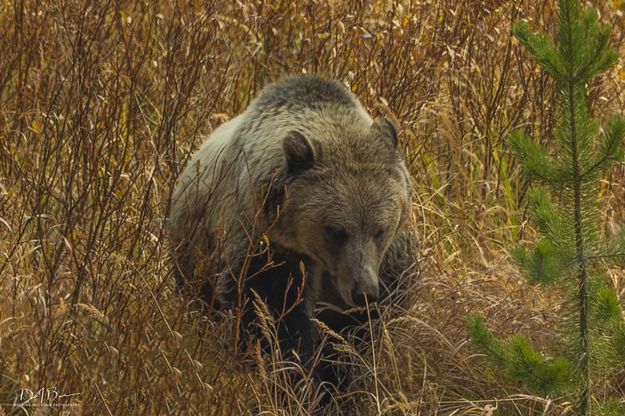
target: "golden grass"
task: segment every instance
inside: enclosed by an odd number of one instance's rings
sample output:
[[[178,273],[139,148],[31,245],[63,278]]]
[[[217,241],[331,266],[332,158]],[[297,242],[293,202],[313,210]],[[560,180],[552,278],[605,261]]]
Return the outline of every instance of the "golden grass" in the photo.
[[[402,142],[416,185],[415,217],[421,240],[420,276],[408,290],[406,308],[396,308],[372,328],[372,344],[366,351],[352,352],[355,381],[343,400],[348,415],[571,415],[567,398],[534,397],[502,378],[475,355],[464,328],[464,317],[480,312],[500,335],[526,331],[537,345],[551,345],[559,319],[559,295],[528,286],[509,263],[505,251],[532,233],[521,207],[528,184],[520,177],[503,139],[512,128],[521,128],[547,142],[553,127],[552,85],[509,36],[511,22],[526,17],[536,29],[554,30],[554,0],[435,1],[327,0],[302,2],[255,0],[120,2],[61,0],[0,2],[0,403],[0,414],[24,414],[11,405],[18,389],[54,389],[62,394],[81,393],[68,399],[71,414],[251,414],[256,407],[270,414],[305,414],[315,393],[290,385],[277,369],[284,367],[279,354],[255,358],[267,366],[250,369],[234,352],[231,316],[214,321],[197,316],[172,289],[164,224],[171,187],[189,155],[213,128],[242,111],[263,85],[285,74],[305,71],[329,75],[347,83],[372,113],[389,115],[400,121]],[[597,116],[625,111],[625,62],[622,57],[617,67],[593,86]],[[625,221],[625,169],[621,165],[602,183],[606,233],[612,232]],[[593,1],[614,28],[614,45],[623,45],[625,21],[621,1]],[[597,395],[624,398],[625,371],[599,384]],[[625,289],[623,271],[614,269],[612,279],[621,294]],[[27,408],[30,414],[44,413],[51,408]],[[276,398],[273,383],[287,393]]]

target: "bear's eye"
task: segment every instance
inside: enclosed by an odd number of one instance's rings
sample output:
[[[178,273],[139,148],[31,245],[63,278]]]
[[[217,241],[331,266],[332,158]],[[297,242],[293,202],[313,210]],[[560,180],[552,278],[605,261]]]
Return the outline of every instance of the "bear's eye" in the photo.
[[[341,244],[347,241],[348,236],[347,232],[344,228],[340,227],[336,227],[326,226],[324,229],[326,235],[329,240],[339,244]]]
[[[386,227],[379,227],[374,234],[374,239],[376,240],[380,240],[386,235],[387,229]]]

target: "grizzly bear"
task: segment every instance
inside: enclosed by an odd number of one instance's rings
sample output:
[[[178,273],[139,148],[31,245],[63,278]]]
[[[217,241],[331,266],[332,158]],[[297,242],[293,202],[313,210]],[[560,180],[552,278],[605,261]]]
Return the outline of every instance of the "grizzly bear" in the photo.
[[[181,289],[200,292],[207,305],[222,308],[243,308],[243,330],[248,334],[253,329],[256,316],[250,300],[261,299],[279,322],[278,333],[282,348],[297,351],[302,361],[310,360],[321,338],[311,318],[317,317],[338,333],[363,321],[365,314],[345,314],[336,312],[387,300],[394,290],[397,280],[415,261],[416,240],[409,220],[411,212],[411,187],[408,173],[398,146],[398,136],[394,124],[384,117],[372,119],[351,92],[338,82],[315,76],[293,76],[265,87],[244,112],[216,129],[193,156],[180,176],[172,195],[169,223],[175,261],[174,274]],[[319,382],[337,383],[337,371],[321,367],[314,372]],[[332,305],[316,315],[316,307]]]

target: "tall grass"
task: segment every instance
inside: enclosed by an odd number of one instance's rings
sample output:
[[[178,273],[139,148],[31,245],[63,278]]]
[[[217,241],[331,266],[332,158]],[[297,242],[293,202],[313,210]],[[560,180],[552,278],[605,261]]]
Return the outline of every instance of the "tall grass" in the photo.
[[[530,397],[481,366],[466,338],[462,319],[469,314],[483,313],[498,333],[529,332],[539,346],[552,342],[551,323],[558,321],[558,310],[545,307],[560,296],[552,292],[549,301],[522,281],[506,260],[505,247],[533,232],[518,209],[526,191],[502,138],[513,128],[524,128],[535,138],[552,134],[553,87],[510,38],[510,23],[524,17],[536,28],[552,30],[555,2],[544,0],[502,1],[308,1],[226,0],[179,2],[57,0],[52,2],[18,1],[0,3],[0,377],[0,401],[6,414],[19,413],[12,404],[19,389],[54,388],[62,394],[81,393],[71,398],[76,414],[251,414],[254,407],[276,414],[307,413],[300,393],[268,367],[248,368],[234,352],[231,316],[210,320],[197,315],[172,289],[164,224],[170,192],[183,165],[212,128],[241,112],[263,85],[287,73],[316,72],[344,81],[373,114],[384,114],[399,120],[402,144],[417,188],[414,213],[421,241],[419,278],[408,288],[406,308],[391,308],[372,329],[372,346],[364,351],[352,351],[354,382],[343,399],[351,414],[493,415],[570,414],[565,398]],[[605,233],[610,233],[625,221],[625,170],[621,167],[603,181]],[[614,71],[591,87],[608,112],[625,112],[625,68],[623,60]],[[603,18],[615,24],[614,45],[623,45],[625,21],[620,1],[596,1]],[[624,397],[625,371],[605,382],[605,396]],[[272,395],[274,381],[292,395],[282,410]],[[623,270],[612,270],[612,279],[620,294],[625,286]],[[280,356],[260,359],[278,364]]]

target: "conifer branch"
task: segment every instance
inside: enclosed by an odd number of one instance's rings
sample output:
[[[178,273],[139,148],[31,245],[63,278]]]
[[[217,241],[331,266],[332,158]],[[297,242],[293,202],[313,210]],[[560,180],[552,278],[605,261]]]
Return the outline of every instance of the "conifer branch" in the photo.
[[[559,42],[557,46],[548,36],[532,33],[526,22],[514,25],[513,33],[547,73],[556,81],[559,102],[555,145],[556,152],[519,132],[513,132],[508,139],[511,151],[518,157],[524,174],[541,182],[541,187],[531,190],[528,197],[531,219],[542,235],[532,252],[521,248],[513,252],[514,260],[531,282],[547,286],[567,279],[576,283],[570,297],[575,298],[576,326],[575,348],[565,357],[549,359],[533,349],[526,337],[514,336],[509,341],[501,341],[488,331],[484,322],[477,318],[469,322],[469,331],[475,344],[511,377],[542,393],[565,390],[578,392],[578,412],[585,416],[590,416],[592,411],[592,372],[611,367],[605,363],[606,357],[618,357],[625,362],[625,321],[619,299],[613,287],[598,272],[599,264],[590,264],[594,259],[625,257],[625,233],[599,250],[598,237],[599,232],[597,196],[598,182],[613,162],[624,159],[625,118],[611,117],[603,134],[598,134],[599,126],[590,114],[586,82],[614,64],[616,53],[608,47],[610,28],[599,22],[597,13],[590,9],[581,7],[578,0],[560,0]],[[599,404],[596,409],[618,409],[615,414],[623,414],[623,408],[612,403]],[[598,147],[600,156],[592,157]],[[574,285],[564,284],[569,289]]]

